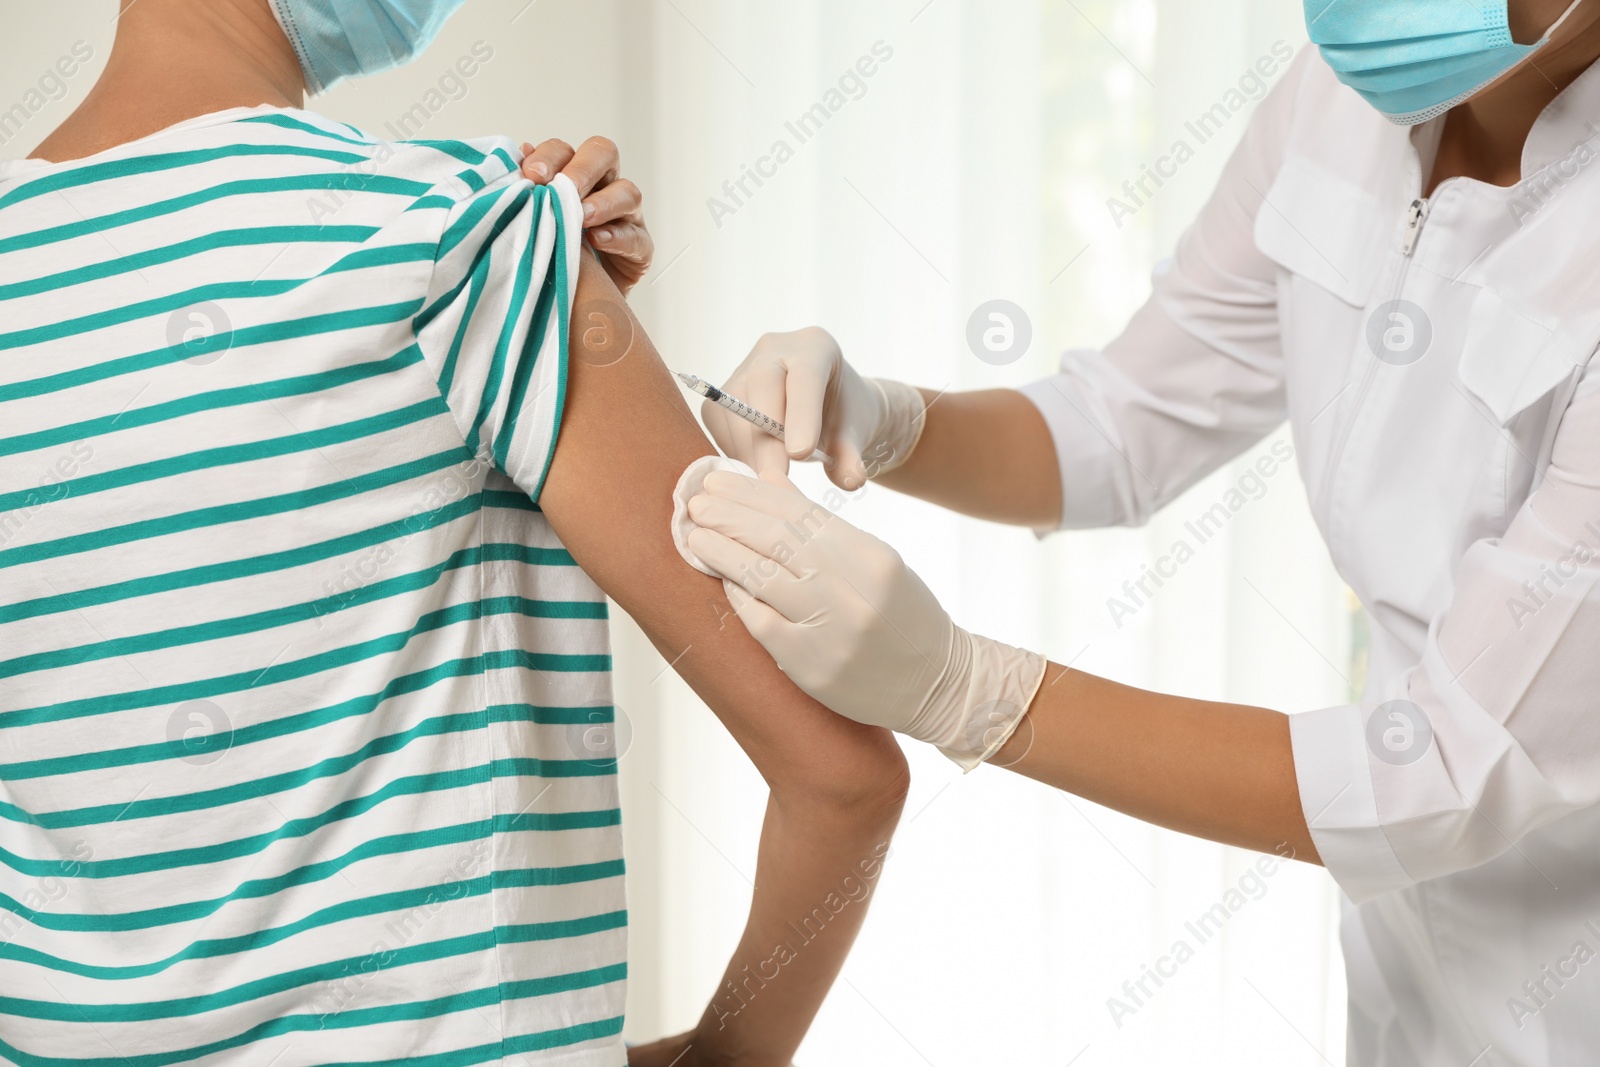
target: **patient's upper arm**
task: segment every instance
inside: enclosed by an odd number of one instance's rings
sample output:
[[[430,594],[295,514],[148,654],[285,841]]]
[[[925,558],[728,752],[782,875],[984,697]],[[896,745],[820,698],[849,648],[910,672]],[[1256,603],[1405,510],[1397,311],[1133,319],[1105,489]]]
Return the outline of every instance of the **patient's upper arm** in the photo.
[[[693,459],[714,452],[653,346],[602,269],[585,254],[574,304],[565,404],[556,453],[542,492],[541,506],[566,547],[591,577],[639,623],[675,668],[720,717],[773,786],[788,780],[851,792],[899,789],[903,764],[892,738],[834,715],[795,688],[731,613],[719,582],[689,567],[676,551],[669,532],[673,489],[680,474]]]

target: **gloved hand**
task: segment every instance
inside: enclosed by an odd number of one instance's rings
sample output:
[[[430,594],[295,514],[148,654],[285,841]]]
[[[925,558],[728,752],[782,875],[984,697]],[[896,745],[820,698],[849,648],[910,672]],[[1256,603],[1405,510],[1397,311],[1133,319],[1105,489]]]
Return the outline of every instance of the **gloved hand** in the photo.
[[[722,388],[785,425],[786,442],[779,442],[708,400],[702,407],[703,420],[722,452],[768,475],[786,475],[790,458],[803,458],[819,447],[834,460],[826,473],[835,484],[849,491],[859,488],[868,480],[905,462],[921,435],[925,405],[918,390],[899,382],[862,378],[844,359],[837,343],[825,330],[813,327],[791,332],[764,335]]]
[[[686,541],[693,554],[724,577],[724,587],[741,620],[796,685],[835,712],[862,723],[886,727],[933,744],[968,771],[999,750],[1021,722],[1044,677],[1045,658],[971,633],[956,626],[929,590],[893,548],[809,500],[791,484],[760,480],[723,470],[706,474],[700,494],[689,499],[688,514],[695,524]]]

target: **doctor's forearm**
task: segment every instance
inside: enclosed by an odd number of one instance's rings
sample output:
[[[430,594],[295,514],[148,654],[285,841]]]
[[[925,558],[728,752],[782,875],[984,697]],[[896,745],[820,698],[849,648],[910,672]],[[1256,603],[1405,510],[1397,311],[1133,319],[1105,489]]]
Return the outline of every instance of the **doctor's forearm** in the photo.
[[[1170,696],[1126,686],[1052,663],[1022,725],[992,763],[1141,819],[1210,840],[1320,863],[1301,808],[1287,716],[1267,709]]]
[[[903,465],[874,479],[877,483],[955,511],[985,520],[1038,528],[1054,528],[1059,521],[1062,506],[1060,478],[1053,439],[1043,417],[1031,401],[1013,389],[938,394],[924,388],[922,394],[927,405],[925,427],[915,449]]]

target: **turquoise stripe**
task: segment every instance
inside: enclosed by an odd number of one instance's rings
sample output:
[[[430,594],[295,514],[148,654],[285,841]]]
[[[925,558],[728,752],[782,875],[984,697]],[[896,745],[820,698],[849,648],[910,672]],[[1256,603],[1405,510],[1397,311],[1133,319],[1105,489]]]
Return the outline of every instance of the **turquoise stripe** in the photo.
[[[437,383],[441,395],[450,396],[460,353],[465,344],[471,326],[475,321],[478,304],[487,286],[490,261],[486,253],[480,257],[470,276],[470,289],[448,352],[437,378]]]
[[[326,982],[336,982],[352,973],[374,973],[395,968],[491,950],[495,943],[538,943],[581,937],[626,927],[626,912],[612,912],[586,918],[496,927],[492,930],[378,951],[360,956],[326,961],[206,994],[155,1001],[120,1003],[66,1003],[17,997],[0,997],[0,1014],[63,1022],[106,1023],[135,1022],[183,1017],[228,1007]]]
[[[0,1050],[21,1067],[166,1067],[237,1048],[281,1035],[328,1029],[343,1029],[439,1018],[446,1015],[492,1007],[500,1002],[568,993],[626,980],[626,963],[621,963],[570,974],[512,982],[428,1000],[361,1008],[351,1007],[337,1012],[289,1014],[268,1020],[238,1035],[196,1046],[159,1053],[94,1059],[50,1057],[24,1053],[0,1041]],[[538,1035],[541,1040],[557,1040],[562,1045],[620,1033],[620,1019],[564,1028]],[[500,1048],[497,1044],[480,1048]]]
[[[236,120],[241,124],[260,124],[307,133],[346,144],[369,148],[376,147],[373,139],[363,135],[358,138],[347,137],[324,128],[284,114],[270,113]],[[354,132],[361,133],[353,127],[346,126]]]
[[[169,215],[231,197],[247,197],[284,192],[325,192],[345,189],[351,180],[350,173],[331,172],[270,178],[240,179],[162,200],[0,239],[0,254],[29,249],[92,234],[103,233],[129,224]],[[452,208],[456,201],[437,195],[429,195],[431,184],[385,175],[367,175],[362,182],[362,192],[414,198],[407,210],[422,208]]]
[[[457,140],[425,139],[420,138],[394,142],[398,144],[416,145],[434,149],[461,161],[475,166],[484,163],[488,157],[468,143]],[[475,172],[469,172],[477,176]]]
[[[309,283],[332,274],[429,260],[434,249],[423,243],[364,248],[348,254],[310,278],[218,282],[74,318],[66,318],[43,325],[0,334],[0,351],[70,338],[125,323],[185,310],[205,302],[264,299],[286,295]],[[163,364],[213,351],[240,347],[239,336],[249,337],[252,331],[268,331],[291,322],[215,333],[189,344],[177,344],[156,351],[166,354]],[[342,317],[380,309],[361,309],[294,320],[295,324],[321,320],[337,321]],[[406,308],[404,314],[376,320],[382,322],[398,321],[414,313],[420,301],[412,301],[406,304],[389,306]],[[326,333],[366,324],[360,320],[334,326]],[[101,367],[143,357],[134,356],[97,365]]]
[[[526,494],[520,491],[515,492],[486,489],[483,494],[484,506],[504,509],[525,511],[538,513],[543,509]]]
[[[154,154],[55,171],[24,183],[0,197],[0,209],[63,189],[75,188],[110,179],[180,169],[217,160],[267,156],[285,156],[320,159],[343,164],[370,162],[370,155],[288,145],[244,145],[236,144],[215,148]]]
[[[126,912],[66,913],[52,911],[36,912],[10,897],[0,893],[0,909],[21,916],[38,928],[68,932],[116,932],[147,929],[175,923],[205,919],[233,901],[261,898],[334,877],[352,866],[373,858],[485,839],[485,824],[480,821],[426,831],[381,836],[362,842],[339,857],[308,864],[275,876],[247,880],[225,895],[211,899]],[[609,828],[621,825],[620,808],[558,813],[531,813],[496,816],[492,821],[492,833],[531,832],[536,833]],[[64,877],[72,873],[64,863],[47,876]],[[485,782],[488,777],[486,768],[476,768]]]
[[[449,410],[439,397],[427,398],[402,408],[344,423],[252,442],[216,447],[145,462],[61,482],[67,495],[75,498],[190,473],[286,456],[366,438],[440,417],[449,417]],[[22,506],[35,489],[0,494],[0,512]]]
[[[491,705],[487,710],[489,722],[525,722],[540,725],[587,725],[615,722],[614,705],[576,706],[548,706],[524,704]],[[0,769],[0,781],[7,777]]]
[[[465,449],[459,447],[320,486],[107,527],[34,544],[0,550],[0,569],[202,528],[298,511],[396,485],[472,459]]]
[[[561,813],[556,815],[529,813],[514,815],[499,815],[494,818],[494,830],[498,833],[542,832],[557,830],[606,828],[621,825],[621,809],[610,809],[590,812]],[[562,825],[548,825],[551,819],[562,819]]]
[[[485,896],[493,889],[528,888],[581,884],[621,877],[625,874],[623,860],[618,860],[569,866],[496,870],[480,876],[346,900],[314,912],[294,922],[231,937],[198,940],[161,959],[137,965],[109,966],[71,960],[7,942],[0,943],[0,960],[24,963],[55,972],[108,981],[124,981],[159,974],[184,961],[219,958],[262,949],[309,931],[360,918],[437,906],[453,901]]]
[[[212,350],[241,349],[250,346],[403,321],[414,313],[419,301],[348,310],[221,332],[189,346],[169,346],[111,360],[85,367],[0,385],[0,403],[37,396],[172,364]]]
[[[217,249],[273,244],[306,243],[361,243],[379,232],[378,228],[365,226],[337,226],[324,225],[276,226],[217,231],[195,238],[97,263],[80,265],[66,271],[0,286],[0,300],[32,296],[176,261]]]
[[[188,415],[259,402],[330,391],[345,385],[393,373],[422,361],[421,349],[415,343],[385,359],[339,366],[315,373],[208,391],[76,422],[60,423],[41,430],[0,439],[0,456],[13,455],[150,425]]]
[[[440,194],[433,194],[418,198],[406,208],[406,212],[428,209],[436,209],[453,210],[459,202],[453,198]]]
[[[507,776],[527,776],[543,778],[561,778],[607,776],[615,774],[618,761],[614,759],[597,759],[551,760],[525,757],[498,759],[491,762],[491,771],[496,777]]]
[[[507,174],[520,174],[520,165],[503,147],[495,147],[488,155],[500,160],[505,167]]]

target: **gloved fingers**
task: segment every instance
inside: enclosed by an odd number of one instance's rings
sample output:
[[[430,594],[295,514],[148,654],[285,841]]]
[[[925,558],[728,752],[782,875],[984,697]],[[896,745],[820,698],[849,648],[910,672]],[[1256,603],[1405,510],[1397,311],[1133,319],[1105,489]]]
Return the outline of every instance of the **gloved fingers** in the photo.
[[[785,626],[793,625],[772,607],[757,599],[729,580],[724,579],[723,584],[725,593],[735,613],[744,624],[746,628],[769,652],[773,652],[772,643]]]
[[[787,479],[753,478],[731,471],[709,472],[702,483],[702,494],[724,499],[765,514],[783,522],[792,523],[813,534],[834,518],[832,513],[807,497]]]
[[[699,526],[690,532],[687,539],[691,551],[707,566],[721,574],[726,582],[732,582],[750,596],[764,602],[786,618],[806,618],[813,613],[801,584],[779,564],[715,530]]]
[[[836,486],[848,491],[854,491],[863,487],[868,479],[868,473],[860,452],[854,443],[844,438],[838,438],[829,442],[827,450],[835,462],[825,468],[827,476]]]
[[[747,364],[741,385],[745,392],[739,392],[730,387],[729,393],[780,423],[786,422],[786,391],[787,371],[777,360],[759,359]],[[788,474],[789,456],[784,443],[740,419],[756,441],[752,446],[753,459],[744,460],[760,474]]]
[[[697,526],[716,531],[782,567],[791,561],[815,532],[816,526],[809,529],[728,498],[702,493],[690,498],[687,509],[689,516]]]
[[[786,448],[791,459],[805,459],[817,448],[821,435],[830,380],[829,367],[819,365],[819,361],[802,356],[786,363],[784,413],[780,420],[785,424]]]

